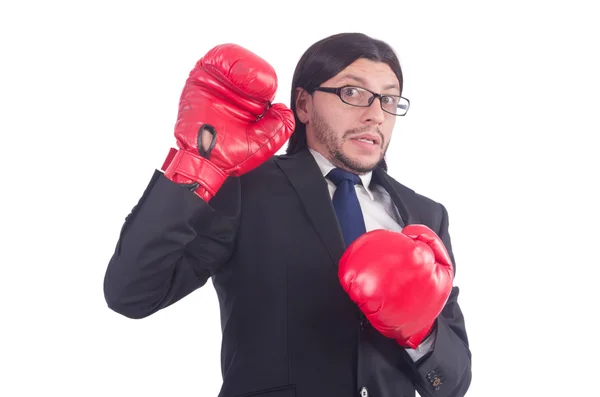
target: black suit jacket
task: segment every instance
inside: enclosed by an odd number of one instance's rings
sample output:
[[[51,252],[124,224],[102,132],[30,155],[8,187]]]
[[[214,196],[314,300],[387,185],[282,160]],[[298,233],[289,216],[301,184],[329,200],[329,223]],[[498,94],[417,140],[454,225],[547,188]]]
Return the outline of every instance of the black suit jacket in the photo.
[[[175,184],[156,171],[139,202],[127,217],[105,275],[104,288],[106,301],[111,309],[130,318],[143,318],[174,303],[204,285],[211,276],[220,302],[223,338],[221,359],[223,383],[219,397],[259,396],[264,397],[414,397],[416,388],[422,396],[460,397],[465,395],[471,380],[471,357],[462,313],[457,302],[458,290],[455,286],[443,313],[436,321],[437,336],[433,351],[415,363],[395,341],[384,337],[361,318],[360,311],[340,286],[336,266],[345,248],[325,181],[312,155],[305,150],[293,155],[275,156],[261,166],[239,178],[229,178],[208,205],[186,188]],[[448,215],[442,205],[416,193],[392,179],[383,169],[376,169],[372,181],[382,185],[391,195],[405,224],[423,223],[438,233],[454,261],[448,230]]]

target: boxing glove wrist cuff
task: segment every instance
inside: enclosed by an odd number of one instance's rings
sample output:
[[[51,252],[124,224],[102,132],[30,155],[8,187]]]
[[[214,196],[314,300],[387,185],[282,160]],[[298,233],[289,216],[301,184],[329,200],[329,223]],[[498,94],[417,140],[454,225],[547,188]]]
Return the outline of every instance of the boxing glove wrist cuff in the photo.
[[[409,337],[405,339],[397,339],[397,343],[399,343],[402,347],[415,349],[430,335],[433,330],[434,325],[435,321],[428,326],[422,329]]]
[[[189,185],[197,195],[207,202],[215,195],[227,178],[226,174],[211,162],[203,157],[185,150],[179,150],[173,156],[172,151],[169,154],[170,160],[164,161],[167,163],[164,175],[175,183]]]

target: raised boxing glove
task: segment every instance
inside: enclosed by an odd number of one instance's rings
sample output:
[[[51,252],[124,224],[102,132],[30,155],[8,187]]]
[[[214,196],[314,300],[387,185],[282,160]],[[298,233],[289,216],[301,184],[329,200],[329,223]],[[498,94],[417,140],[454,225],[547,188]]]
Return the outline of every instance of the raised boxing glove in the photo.
[[[437,317],[441,312],[451,292],[454,275],[452,263],[447,251],[441,239],[430,229],[423,225],[408,225],[400,232],[384,230],[374,230],[362,235],[349,246],[340,260],[338,274],[342,286],[349,296],[358,306],[375,329],[385,336],[394,339],[403,347],[416,348],[431,331]]]
[[[241,46],[233,44],[223,44],[213,48],[200,59],[190,73],[181,95],[175,133],[178,149],[171,149],[162,167],[165,176],[174,182],[190,186],[200,198],[208,202],[216,194],[228,176],[239,176],[257,167],[279,150],[293,132],[295,125],[293,112],[282,104],[272,104],[278,86],[276,72],[266,61]]]

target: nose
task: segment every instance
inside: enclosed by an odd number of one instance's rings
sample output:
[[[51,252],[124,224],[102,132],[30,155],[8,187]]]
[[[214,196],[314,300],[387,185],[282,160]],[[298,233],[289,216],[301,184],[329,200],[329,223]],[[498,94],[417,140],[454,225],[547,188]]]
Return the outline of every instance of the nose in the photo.
[[[364,122],[371,122],[375,124],[381,124],[384,120],[385,116],[385,112],[383,110],[381,105],[381,101],[379,97],[375,97],[369,107],[365,108],[364,117]]]

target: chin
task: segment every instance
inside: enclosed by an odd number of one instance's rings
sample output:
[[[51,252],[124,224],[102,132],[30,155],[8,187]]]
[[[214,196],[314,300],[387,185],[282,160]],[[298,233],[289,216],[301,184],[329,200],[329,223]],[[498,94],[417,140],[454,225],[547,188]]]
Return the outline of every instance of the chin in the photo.
[[[335,156],[336,160],[341,164],[357,173],[366,173],[371,171],[377,167],[383,157],[380,155],[376,156],[372,155],[365,155],[349,154],[342,152],[338,152]]]

